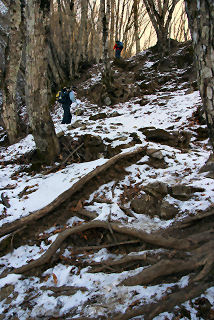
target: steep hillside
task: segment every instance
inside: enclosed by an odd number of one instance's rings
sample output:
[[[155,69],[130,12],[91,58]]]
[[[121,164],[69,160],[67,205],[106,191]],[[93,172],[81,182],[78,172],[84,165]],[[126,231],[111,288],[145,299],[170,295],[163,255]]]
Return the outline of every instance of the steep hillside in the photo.
[[[74,81],[78,103],[72,105],[73,120],[69,125],[61,124],[63,110],[57,102],[53,108],[52,116],[61,145],[61,155],[53,167],[39,166],[34,157],[35,144],[30,134],[15,145],[0,148],[1,217],[0,222],[1,272],[0,285],[0,319],[144,319],[213,319],[214,310],[213,245],[213,205],[214,201],[212,153],[201,108],[201,101],[195,78],[191,45],[187,43],[174,46],[168,57],[161,58],[154,47],[127,60],[112,61],[114,85],[105,96],[101,77],[103,64],[92,66],[83,72],[82,77]]]

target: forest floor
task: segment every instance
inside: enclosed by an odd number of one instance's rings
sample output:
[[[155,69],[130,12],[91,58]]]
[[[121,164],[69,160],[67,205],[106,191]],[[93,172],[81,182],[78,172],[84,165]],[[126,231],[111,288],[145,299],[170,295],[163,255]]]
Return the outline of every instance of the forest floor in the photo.
[[[53,166],[39,166],[34,157],[35,143],[30,133],[16,145],[4,146],[5,132],[1,128],[0,167],[1,213],[0,222],[0,319],[116,319],[171,319],[214,319],[214,276],[213,272],[214,218],[213,157],[201,108],[201,101],[195,78],[191,46],[187,44],[181,44],[172,50],[169,56],[162,58],[152,48],[127,60],[112,61],[114,84],[109,96],[112,104],[101,106],[104,99],[101,78],[103,64],[92,66],[82,73],[79,79],[74,82],[78,104],[72,104],[73,117],[71,125],[61,125],[62,109],[57,102],[53,108],[52,116],[61,147],[61,155]]]

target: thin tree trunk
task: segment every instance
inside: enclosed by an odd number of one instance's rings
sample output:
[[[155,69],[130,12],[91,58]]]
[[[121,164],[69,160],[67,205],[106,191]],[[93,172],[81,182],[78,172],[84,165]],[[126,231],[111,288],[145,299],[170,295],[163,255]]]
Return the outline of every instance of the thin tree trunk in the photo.
[[[115,38],[115,0],[111,0],[111,5],[110,22],[110,34],[109,49],[110,57],[112,58],[114,56],[113,47],[114,43],[116,39]]]
[[[81,41],[82,55],[82,59],[80,60],[84,61],[88,60],[88,30],[87,26],[88,22],[88,0],[81,0]]]
[[[53,123],[49,112],[48,93],[48,79],[47,74],[48,60],[47,62],[48,52],[46,34],[49,28],[49,19],[50,1],[46,1],[45,4],[41,2],[41,4],[33,0],[28,0],[26,4],[27,20],[27,35],[26,64],[26,98],[30,124],[38,152],[41,157],[41,161],[48,163],[54,161],[59,152],[59,143],[55,132]],[[45,5],[48,7],[41,7],[41,5]]]
[[[138,11],[138,5],[139,1],[138,0],[134,0],[133,8],[134,12],[134,27],[136,48],[136,53],[139,53],[140,51],[140,45],[139,30],[139,26],[138,22],[139,18]]]
[[[109,58],[108,53],[108,33],[109,19],[108,21],[109,14],[109,10],[110,8],[109,3],[108,1],[106,6],[105,0],[101,0],[100,2],[102,17],[102,23],[103,47],[103,55],[104,65],[103,82],[106,87],[107,91],[112,85],[112,78],[111,67]]]

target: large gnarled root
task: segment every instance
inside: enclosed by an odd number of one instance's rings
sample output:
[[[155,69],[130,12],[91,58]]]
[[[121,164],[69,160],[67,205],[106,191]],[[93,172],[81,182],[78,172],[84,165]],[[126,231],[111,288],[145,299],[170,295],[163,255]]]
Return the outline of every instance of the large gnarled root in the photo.
[[[73,227],[67,229],[59,234],[56,240],[52,244],[46,252],[38,259],[22,267],[18,268],[13,271],[15,273],[23,273],[28,271],[34,268],[45,264],[49,262],[51,258],[55,253],[61,245],[66,238],[76,233],[83,232],[90,229],[97,228],[103,228],[109,230],[109,224],[111,225],[111,229],[115,232],[122,233],[141,240],[148,243],[155,245],[159,247],[160,245],[166,248],[183,249],[187,249],[191,247],[192,242],[188,240],[184,239],[180,240],[168,237],[167,239],[159,235],[154,234],[150,234],[133,228],[129,228],[122,225],[123,224],[104,222],[106,221],[93,220],[93,221]]]
[[[13,223],[3,225],[0,229],[0,236],[3,236],[20,228],[25,227],[33,221],[37,220],[41,218],[55,209],[64,202],[77,192],[84,187],[85,184],[98,175],[102,173],[119,161],[123,159],[128,159],[138,154],[141,154],[145,149],[145,147],[140,147],[133,151],[121,153],[111,158],[107,162],[93,170],[93,171],[87,174],[72,186],[72,187],[61,194],[53,201],[49,204],[43,208],[34,212],[27,216],[17,221],[11,222]]]

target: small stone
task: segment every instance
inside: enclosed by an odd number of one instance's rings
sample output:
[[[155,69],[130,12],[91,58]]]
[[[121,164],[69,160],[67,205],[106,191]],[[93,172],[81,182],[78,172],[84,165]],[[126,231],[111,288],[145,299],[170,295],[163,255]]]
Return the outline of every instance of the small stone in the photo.
[[[82,130],[86,130],[87,128],[88,127],[84,124],[80,129]]]
[[[170,203],[166,200],[164,200],[161,205],[160,210],[160,217],[166,220],[174,218],[178,213],[179,212],[178,208],[174,206],[174,205]]]
[[[110,106],[112,104],[111,99],[107,96],[104,100],[105,105]]]
[[[161,151],[156,149],[147,149],[147,155],[151,156],[152,157],[157,159],[162,160],[164,157]]]

